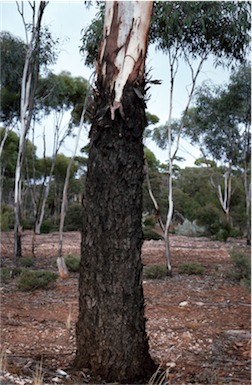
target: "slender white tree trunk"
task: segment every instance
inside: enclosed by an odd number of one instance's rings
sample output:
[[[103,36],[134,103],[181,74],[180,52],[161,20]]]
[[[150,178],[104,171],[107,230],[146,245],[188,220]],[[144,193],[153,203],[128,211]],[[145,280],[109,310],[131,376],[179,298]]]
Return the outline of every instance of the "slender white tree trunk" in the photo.
[[[21,8],[17,2],[18,10],[24,23],[28,47],[22,76],[20,106],[20,119],[21,127],[20,132],[18,153],[15,174],[14,203],[15,220],[14,233],[14,263],[17,263],[17,257],[21,256],[21,221],[20,217],[21,213],[21,203],[22,181],[21,174],[23,161],[23,157],[26,137],[30,127],[34,103],[33,98],[36,85],[36,74],[33,80],[34,71],[39,70],[39,67],[36,68],[37,62],[33,56],[36,55],[35,50],[39,47],[36,47],[36,43],[39,37],[41,26],[42,18],[47,2],[41,1],[38,9],[37,20],[36,17],[36,6],[35,2],[29,3],[32,9],[32,30],[30,42],[28,42],[28,27],[26,21],[25,23],[23,8],[23,3],[21,3]]]
[[[89,86],[85,99],[82,112],[78,130],[75,143],[75,147],[68,165],[64,184],[62,201],[61,208],[60,220],[59,233],[58,256],[57,260],[57,264],[60,276],[64,278],[68,275],[68,271],[63,255],[62,257],[63,239],[63,234],[64,224],[66,209],[67,197],[67,193],[69,182],[71,169],[74,162],[74,158],[76,154],[78,147],[81,133],[87,108],[88,100],[89,95],[91,86]]]
[[[178,62],[178,47],[175,51],[173,57],[170,53],[169,60],[170,58],[170,74],[171,78],[170,91],[169,118],[168,116],[168,160],[169,164],[168,169],[168,209],[165,230],[166,258],[168,274],[172,275],[171,255],[169,233],[170,225],[171,225],[174,208],[173,195],[173,163],[176,157],[179,147],[181,135],[184,127],[185,118],[188,110],[191,103],[195,88],[198,76],[207,57],[207,53],[202,57],[195,72],[189,60],[185,54],[186,61],[190,68],[191,72],[191,78],[192,82],[190,92],[189,92],[187,104],[182,117],[177,135],[175,146],[175,149],[172,153],[172,147],[173,143],[172,138],[172,118],[173,100],[174,82],[178,67],[177,60]]]

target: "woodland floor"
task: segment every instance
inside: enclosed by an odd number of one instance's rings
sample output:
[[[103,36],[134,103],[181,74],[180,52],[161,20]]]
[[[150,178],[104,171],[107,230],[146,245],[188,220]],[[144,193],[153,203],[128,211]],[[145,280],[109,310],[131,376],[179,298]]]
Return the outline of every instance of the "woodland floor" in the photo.
[[[190,238],[171,234],[171,241],[173,276],[157,280],[143,280],[146,305],[147,331],[149,336],[150,352],[153,358],[167,368],[167,379],[169,384],[250,384],[250,317],[251,313],[250,292],[228,278],[227,273],[231,267],[229,251],[233,246],[245,247],[245,240],[234,240],[223,243],[210,240],[206,238]],[[6,350],[7,362],[7,372],[0,374],[1,385],[20,384],[32,384],[36,366],[42,362],[45,384],[78,384],[91,383],[86,372],[72,373],[68,368],[74,358],[75,350],[75,323],[78,313],[78,273],[71,273],[69,278],[64,280],[58,279],[55,288],[46,291],[38,290],[31,292],[22,292],[17,289],[14,279],[10,283],[1,285],[1,346]],[[36,267],[57,270],[56,264],[58,233],[37,235],[36,246]],[[164,241],[144,241],[142,255],[144,265],[164,264]],[[80,234],[76,232],[64,233],[63,255],[80,253]],[[11,265],[13,242],[11,233],[1,233],[2,267]],[[179,274],[178,265],[187,262],[200,262],[205,269],[204,275],[191,275]],[[23,255],[30,255],[32,234],[24,231],[23,238]],[[67,379],[56,370],[65,370],[68,374]]]

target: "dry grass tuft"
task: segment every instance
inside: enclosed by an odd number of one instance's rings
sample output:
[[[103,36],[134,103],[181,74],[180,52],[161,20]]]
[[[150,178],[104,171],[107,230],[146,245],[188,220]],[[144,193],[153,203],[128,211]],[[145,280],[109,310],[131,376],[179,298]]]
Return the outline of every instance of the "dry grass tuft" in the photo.
[[[37,367],[36,365],[36,370],[34,375],[33,378],[33,383],[31,384],[36,385],[42,385],[44,384],[43,379],[44,377],[42,365],[42,358],[39,365],[38,363]]]

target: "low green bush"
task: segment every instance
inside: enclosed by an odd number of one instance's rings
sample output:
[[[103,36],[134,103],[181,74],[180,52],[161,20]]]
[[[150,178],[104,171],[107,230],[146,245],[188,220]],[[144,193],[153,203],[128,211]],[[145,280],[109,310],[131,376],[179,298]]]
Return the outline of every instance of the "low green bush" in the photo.
[[[35,263],[35,258],[31,256],[24,256],[19,259],[20,266],[25,267],[33,267]]]
[[[151,265],[147,266],[144,266],[143,270],[143,274],[144,278],[149,279],[161,279],[167,276],[167,267],[164,265]]]
[[[155,217],[152,215],[148,215],[146,216],[145,217],[143,223],[145,227],[153,228],[155,226],[156,222]]]
[[[233,249],[230,254],[231,256],[231,260],[233,265],[232,268],[228,274],[230,278],[236,281],[239,281],[244,287],[249,288],[251,287],[251,259],[249,253],[243,250],[239,250]]]
[[[69,255],[65,257],[65,262],[67,267],[70,272],[77,272],[79,271],[80,263],[80,256],[76,255]]]
[[[0,231],[7,231],[14,228],[14,224],[15,218],[14,210],[12,206],[6,204],[2,204],[0,207]]]
[[[1,283],[7,283],[11,280],[12,276],[12,270],[11,268],[3,267],[0,270],[0,279]]]
[[[224,242],[228,241],[227,240],[230,236],[230,232],[226,229],[220,229],[216,235],[215,233],[214,239],[218,241]]]
[[[24,291],[30,291],[38,289],[48,289],[52,287],[52,286],[55,282],[58,276],[58,274],[57,273],[45,270],[30,270],[26,269],[24,270],[23,270],[17,282],[17,286],[19,290]]]
[[[54,231],[58,231],[58,226],[54,224],[51,220],[47,220],[43,221],[43,222],[41,226],[40,232],[43,233],[49,233]]]
[[[241,229],[235,228],[231,228],[230,235],[230,237],[235,238],[239,238],[243,236],[243,231]]]
[[[83,208],[81,204],[79,203],[72,203],[68,208],[66,211],[65,223],[64,227],[64,231],[79,231],[82,229],[83,221]]]
[[[9,283],[11,280],[12,279],[20,275],[22,271],[22,268],[16,268],[18,267],[13,268],[9,267],[4,267],[0,268],[0,279],[1,283]]]
[[[163,236],[159,234],[150,228],[148,227],[147,227],[143,229],[144,240],[162,240],[163,238]]]
[[[204,272],[204,267],[200,264],[196,262],[187,262],[189,263],[184,263],[179,265],[178,268],[178,272],[181,274],[190,274],[188,275],[197,274],[203,274]]]
[[[32,230],[34,226],[33,220],[31,219],[22,219],[21,223],[23,230]]]

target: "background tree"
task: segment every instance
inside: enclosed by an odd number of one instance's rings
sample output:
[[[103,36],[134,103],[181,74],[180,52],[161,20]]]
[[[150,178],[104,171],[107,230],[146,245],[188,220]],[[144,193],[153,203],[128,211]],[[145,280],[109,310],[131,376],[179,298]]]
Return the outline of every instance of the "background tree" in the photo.
[[[251,74],[250,65],[242,65],[238,70],[234,71],[231,76],[229,84],[224,87],[212,87],[204,85],[198,89],[195,99],[195,106],[189,111],[186,126],[185,134],[190,137],[192,143],[197,144],[201,149],[205,159],[211,159],[220,163],[223,167],[223,184],[216,173],[217,179],[212,175],[211,180],[213,185],[217,192],[220,204],[227,217],[227,221],[230,222],[230,211],[232,192],[232,185],[231,183],[234,170],[241,170],[244,174],[244,188],[246,200],[246,215],[249,217],[248,213],[250,209],[250,200],[248,191],[250,170],[250,158],[251,154],[250,145],[250,136],[249,136],[251,116]]]
[[[15,121],[19,120],[20,114],[20,101],[21,83],[23,66],[25,61],[27,46],[23,41],[7,32],[1,31],[0,36],[1,62],[0,61],[1,77],[1,102],[0,111],[1,121],[5,123],[7,130]]]
[[[57,261],[60,274],[62,277],[68,275],[68,271],[66,266],[64,257],[62,256],[63,238],[64,223],[65,219],[67,199],[67,193],[70,177],[71,169],[74,163],[75,157],[78,148],[82,127],[83,129],[84,120],[87,109],[89,96],[91,87],[89,86],[88,90],[86,94],[79,123],[78,132],[76,137],[75,144],[67,169],[64,183],[62,200],[60,216],[59,236],[58,257]],[[76,115],[75,118],[76,120]]]
[[[77,350],[75,363],[78,368],[89,367],[93,376],[101,378],[106,381],[113,381],[134,383],[145,380],[155,371],[155,366],[149,355],[147,338],[145,329],[144,306],[142,283],[142,265],[140,256],[142,241],[142,190],[144,157],[142,138],[146,124],[144,95],[145,87],[144,71],[148,32],[153,2],[106,2],[103,37],[97,62],[97,77],[95,97],[95,108],[90,135],[89,157],[84,202],[84,228],[82,238],[82,251],[80,271],[80,291],[79,314],[77,325]]]
[[[35,234],[39,234],[44,217],[46,204],[48,197],[57,157],[62,145],[68,136],[73,135],[75,128],[79,123],[80,118],[79,111],[83,104],[83,100],[87,92],[87,81],[81,77],[72,77],[70,73],[64,71],[57,75],[50,72],[47,76],[40,79],[38,90],[38,98],[36,106],[38,113],[53,116],[54,123],[52,129],[53,145],[52,156],[52,160],[49,174],[45,174],[43,183],[40,185],[41,189],[41,194],[34,198],[36,215],[35,216],[35,227],[34,225]],[[65,122],[65,118],[67,114],[71,114],[66,124]],[[44,137],[44,159],[45,157],[45,139]]]
[[[184,126],[185,120],[194,92],[198,76],[202,69],[204,62],[212,55],[214,56],[216,65],[221,64],[230,64],[233,59],[244,60],[249,43],[250,19],[250,6],[248,3],[214,2],[155,2],[155,11],[153,14],[152,26],[150,35],[152,40],[157,46],[157,48],[167,53],[169,61],[170,77],[170,89],[168,113],[168,120],[165,127],[167,134],[168,158],[168,207],[165,231],[167,265],[169,273],[171,273],[171,256],[169,244],[169,230],[172,218],[174,205],[173,198],[173,164],[179,148],[179,142]],[[188,100],[183,114],[177,128],[176,134],[172,134],[173,94],[175,82],[179,64],[182,59],[187,64],[191,73],[191,85],[188,94]]]
[[[25,142],[26,137],[29,130],[33,112],[35,92],[37,85],[39,70],[41,63],[40,59],[42,18],[47,4],[45,1],[41,1],[37,8],[35,2],[29,4],[31,8],[32,16],[32,25],[28,27],[24,14],[24,4],[17,3],[18,10],[22,18],[25,29],[27,46],[25,60],[23,68],[21,85],[20,108],[20,129],[18,155],[17,159],[15,175],[14,208],[15,214],[14,243],[14,261],[16,262],[17,257],[21,256],[21,185],[21,174]],[[44,58],[46,64],[52,58],[47,53]],[[29,30],[31,31],[30,36],[29,35]]]

